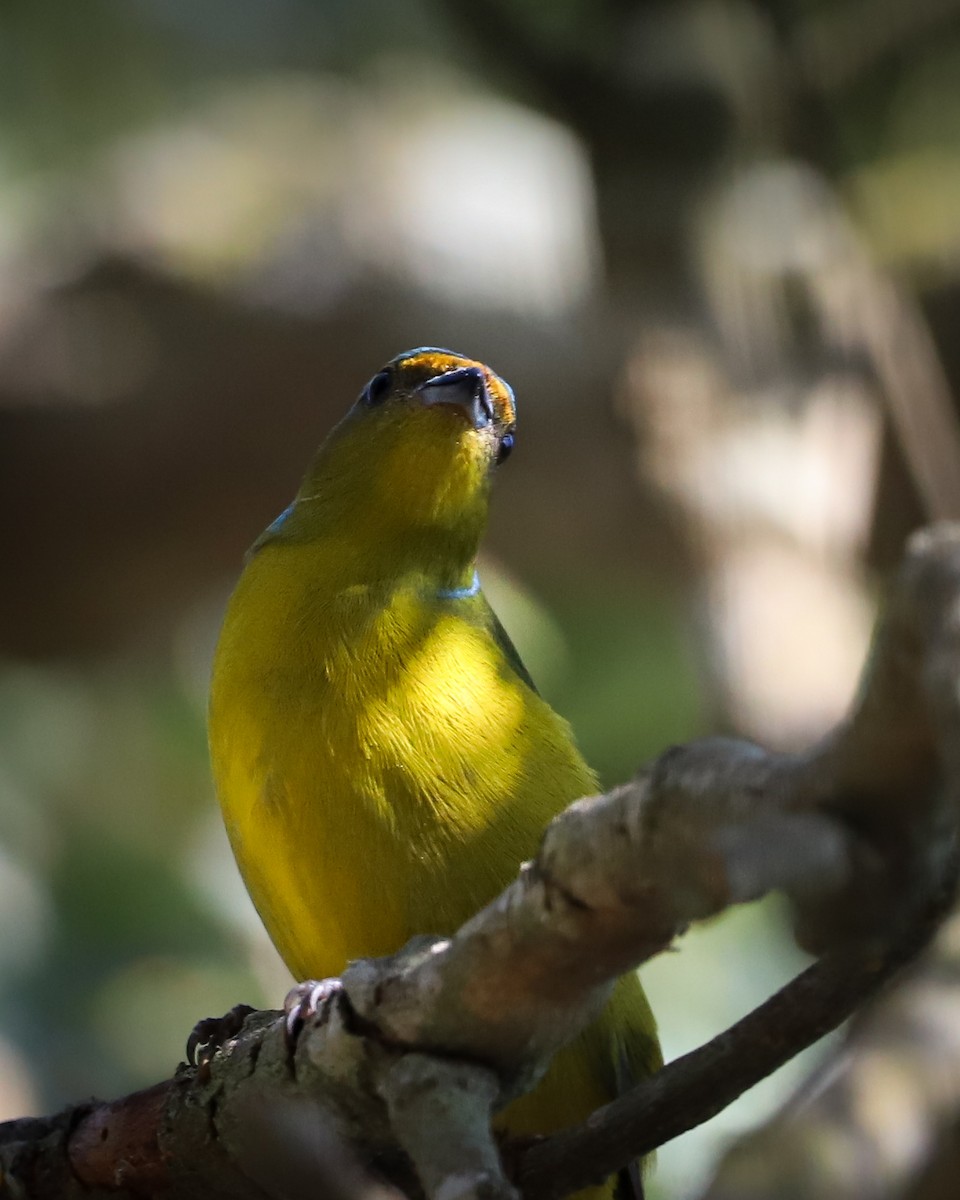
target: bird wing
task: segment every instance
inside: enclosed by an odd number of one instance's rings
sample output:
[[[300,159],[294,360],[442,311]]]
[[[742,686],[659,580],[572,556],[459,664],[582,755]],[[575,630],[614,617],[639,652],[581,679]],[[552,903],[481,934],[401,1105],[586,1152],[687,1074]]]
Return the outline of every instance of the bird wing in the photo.
[[[514,644],[493,609],[484,598],[485,613],[488,630],[510,666],[518,677],[535,693],[539,695],[537,688]]]
[[[656,1073],[663,1065],[662,1055],[656,1033],[656,1024],[636,972],[629,972],[617,982],[611,1002],[617,1009],[613,1064],[615,1094],[619,1096],[629,1091],[640,1081]],[[644,1200],[643,1165],[635,1159],[617,1174],[615,1200]],[[651,1156],[644,1161],[648,1165],[653,1161]]]
[[[493,609],[487,604],[489,627],[491,634],[515,673],[535,692],[539,693],[516,648]],[[618,1172],[614,1192],[614,1200],[644,1200],[644,1189],[639,1161],[635,1160]],[[638,1076],[625,1049],[619,1054],[616,1069],[616,1091],[619,1096],[631,1089],[637,1081]]]
[[[644,1200],[645,1196],[640,1162],[635,1159],[617,1173],[614,1195],[614,1200]],[[617,1065],[617,1094],[622,1095],[632,1089],[638,1081],[627,1054],[621,1051]]]

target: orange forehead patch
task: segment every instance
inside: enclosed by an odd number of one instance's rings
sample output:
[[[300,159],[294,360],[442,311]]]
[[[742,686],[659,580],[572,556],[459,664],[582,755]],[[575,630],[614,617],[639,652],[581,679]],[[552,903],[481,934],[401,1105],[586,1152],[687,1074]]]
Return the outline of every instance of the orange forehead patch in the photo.
[[[478,367],[483,371],[487,388],[502,426],[511,427],[516,421],[516,403],[512,388],[485,364],[443,349],[430,347],[406,352],[392,361],[393,368],[401,385],[412,388],[436,376],[464,367]]]

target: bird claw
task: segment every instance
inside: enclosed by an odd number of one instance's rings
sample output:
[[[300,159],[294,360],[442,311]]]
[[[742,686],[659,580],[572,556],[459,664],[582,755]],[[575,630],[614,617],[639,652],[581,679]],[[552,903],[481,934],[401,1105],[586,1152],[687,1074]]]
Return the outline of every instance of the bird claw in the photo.
[[[316,1019],[322,1024],[326,1019],[328,1007],[333,1000],[342,990],[343,985],[339,978],[328,978],[321,980],[306,980],[296,985],[290,990],[285,998],[283,1006],[285,1017],[284,1024],[286,1041],[289,1049],[293,1050],[301,1032],[307,1022]]]
[[[247,1016],[256,1011],[253,1007],[245,1004],[238,1004],[221,1017],[208,1017],[197,1022],[188,1038],[186,1046],[186,1056],[188,1064],[193,1067],[202,1068],[208,1065],[214,1054],[228,1041],[235,1037],[240,1031]]]

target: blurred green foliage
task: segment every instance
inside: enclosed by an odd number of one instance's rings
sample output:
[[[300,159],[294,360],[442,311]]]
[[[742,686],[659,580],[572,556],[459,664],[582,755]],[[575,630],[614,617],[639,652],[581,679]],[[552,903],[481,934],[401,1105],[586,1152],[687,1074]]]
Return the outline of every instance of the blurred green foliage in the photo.
[[[720,90],[742,124],[717,158],[758,156],[789,140],[773,53],[788,13],[812,46],[844,47],[832,28],[856,29],[857,1],[795,3],[503,3],[542,54],[523,71],[515,53],[491,54],[457,24],[462,5],[412,0],[4,0],[0,13],[0,414],[33,458],[9,464],[84,515],[82,554],[61,514],[23,534],[32,504],[15,514],[4,547],[26,542],[13,573],[66,606],[95,614],[96,654],[66,620],[63,646],[0,664],[0,1118],[46,1110],[93,1093],[119,1094],[172,1072],[194,1021],[237,1004],[278,1005],[288,983],[236,876],[209,783],[204,726],[206,676],[220,611],[259,512],[291,492],[316,435],[351,401],[355,370],[372,370],[410,329],[421,343],[444,338],[518,372],[531,402],[509,479],[486,588],[546,696],[567,717],[605,785],[621,780],[667,745],[707,731],[705,691],[691,633],[690,586],[647,499],[637,500],[630,437],[603,424],[616,371],[608,340],[637,313],[611,312],[603,281],[627,260],[610,229],[645,219],[664,242],[677,202],[652,165],[632,190],[617,176],[594,194],[588,168],[636,162],[635,129],[607,129],[607,157],[497,94],[504,91],[561,118],[563,105],[544,99],[551,64],[588,63],[579,136],[587,138],[603,86],[707,84]],[[846,87],[824,84],[817,101],[830,111],[831,136],[804,135],[833,170],[879,257],[952,289],[956,281],[960,192],[960,31],[952,21],[881,40],[899,8],[885,3],[872,30],[875,61]],[[798,966],[776,905],[766,905],[697,932],[646,971],[669,1055],[690,1047],[754,1004]],[[96,274],[81,325],[65,320],[56,288],[77,285],[86,269],[130,255],[134,302],[125,308]],[[712,1135],[661,1154],[661,1185],[677,1196],[702,1170]],[[462,175],[477,185],[456,194],[469,219],[444,233],[430,203]],[[28,601],[5,617],[10,646],[35,617]],[[247,393],[247,345],[267,365]],[[652,289],[677,268],[650,254]],[[646,22],[620,41],[610,33],[631,13]],[[165,468],[136,490],[152,448]],[[722,1128],[755,1116],[760,1101],[746,1102]],[[489,228],[492,248],[475,242],[470,220]],[[491,260],[483,289],[461,283]],[[670,171],[708,174],[677,155]]]

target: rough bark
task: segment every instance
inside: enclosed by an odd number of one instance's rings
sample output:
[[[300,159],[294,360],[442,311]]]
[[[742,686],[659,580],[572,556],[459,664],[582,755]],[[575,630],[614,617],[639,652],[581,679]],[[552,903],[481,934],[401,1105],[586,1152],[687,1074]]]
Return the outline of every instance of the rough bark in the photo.
[[[539,853],[508,889],[450,938],[418,938],[393,957],[350,964],[338,989],[289,1049],[277,1013],[255,1013],[210,1061],[136,1096],[0,1127],[0,1181],[10,1196],[272,1197],[304,1191],[353,1197],[422,1190],[432,1198],[516,1196],[489,1128],[490,1113],[538,1080],[555,1051],[596,1013],[616,976],[664,949],[691,923],[777,889],[791,898],[799,939],[822,954],[821,961],[744,1021],[595,1116],[585,1127],[512,1150],[504,1158],[528,1195],[560,1196],[699,1122],[839,1021],[923,946],[953,897],[956,817],[960,779],[960,526],[943,526],[914,538],[888,599],[854,711],[828,738],[802,755],[771,754],[740,740],[709,739],[669,750],[629,784],[573,805],[548,826]],[[870,1195],[889,1195],[919,1175],[938,1134],[960,1111],[960,1039],[944,1020],[907,1037],[924,1012],[927,973],[939,970],[946,1000],[957,986],[943,968],[957,935],[951,921],[916,974],[886,1000],[854,1033],[843,1065],[801,1114],[788,1112],[737,1157],[716,1184],[715,1196],[787,1195],[836,1195],[833,1159],[823,1157],[829,1185],[795,1171],[795,1154],[838,1122],[861,1138],[864,1115],[851,1081],[869,1068],[873,1047],[896,1044],[906,1071],[925,1081],[933,1055],[952,1083],[934,1088],[936,1101],[908,1110],[922,1137]],[[880,1136],[870,1143],[879,1159],[891,1146]]]

